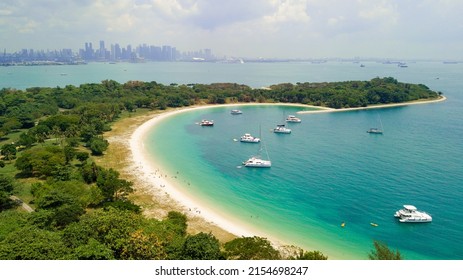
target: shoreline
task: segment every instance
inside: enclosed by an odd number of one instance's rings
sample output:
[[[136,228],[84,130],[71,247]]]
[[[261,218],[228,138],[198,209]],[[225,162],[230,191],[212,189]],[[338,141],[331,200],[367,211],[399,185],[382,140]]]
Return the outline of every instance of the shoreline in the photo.
[[[388,104],[375,105],[371,105],[366,107],[345,108],[337,109],[328,107],[316,106],[311,106],[320,110],[308,111],[301,111],[297,113],[302,114],[310,114],[321,113],[342,112],[353,111],[368,110],[388,108],[399,107],[432,103],[442,102],[446,100],[447,99],[445,96],[441,95],[438,99],[426,100],[419,100],[407,102]]]
[[[129,151],[131,155],[131,160],[128,164],[129,173],[136,174],[135,179],[144,186],[146,191],[158,200],[170,206],[170,210],[182,212],[188,217],[190,228],[190,221],[194,220],[201,225],[202,229],[196,228],[197,232],[202,231],[211,232],[210,227],[215,227],[232,235],[224,238],[230,240],[237,237],[246,236],[258,236],[266,238],[280,251],[295,245],[274,237],[263,231],[244,224],[243,222],[229,214],[223,213],[217,213],[198,197],[188,196],[181,191],[182,187],[179,187],[180,182],[174,182],[175,174],[170,174],[164,173],[167,171],[161,163],[147,153],[144,142],[149,132],[158,124],[162,121],[174,115],[194,110],[218,107],[249,106],[267,105],[286,106],[305,107],[319,110],[303,111],[297,112],[302,114],[315,113],[325,113],[372,109],[377,109],[391,107],[395,107],[438,102],[446,100],[443,96],[440,99],[407,103],[388,104],[357,108],[337,109],[307,105],[299,104],[273,103],[241,103],[214,105],[202,105],[164,111],[151,114],[145,118],[146,120],[132,131],[129,138],[125,140],[128,145]],[[331,260],[340,259],[346,259],[346,252],[334,254],[327,255]],[[315,250],[312,248],[302,248],[309,251]]]
[[[130,148],[132,152],[132,168],[142,172],[138,178],[143,181],[151,188],[159,193],[163,193],[177,202],[179,207],[183,213],[190,217],[193,216],[199,216],[233,234],[237,236],[249,236],[251,231],[243,227],[238,227],[229,222],[225,218],[215,214],[196,198],[187,196],[179,190],[178,183],[173,180],[175,174],[169,174],[162,164],[149,156],[145,148],[144,142],[149,132],[152,131],[153,127],[165,119],[174,115],[194,110],[203,109],[207,107],[202,106],[200,107],[191,107],[167,112],[156,115],[152,118],[137,128],[133,133],[129,141]]]
[[[131,162],[128,169],[138,172],[137,181],[142,183],[155,196],[159,199],[166,199],[171,200],[175,203],[171,210],[182,212],[190,219],[201,219],[209,225],[216,226],[224,231],[233,235],[233,239],[239,237],[250,237],[257,236],[265,238],[271,242],[273,246],[284,254],[289,252],[291,244],[261,230],[245,224],[238,218],[230,214],[222,212],[219,213],[199,197],[189,196],[182,192],[181,182],[176,181],[177,175],[176,173],[164,167],[162,163],[158,161],[149,154],[146,149],[144,143],[149,132],[151,132],[155,126],[164,120],[174,115],[196,110],[200,110],[208,108],[240,106],[273,105],[280,106],[284,104],[264,103],[245,103],[241,104],[203,105],[171,110],[157,114],[137,128],[131,135],[128,141],[132,156]],[[294,106],[302,107],[305,105],[295,105]]]

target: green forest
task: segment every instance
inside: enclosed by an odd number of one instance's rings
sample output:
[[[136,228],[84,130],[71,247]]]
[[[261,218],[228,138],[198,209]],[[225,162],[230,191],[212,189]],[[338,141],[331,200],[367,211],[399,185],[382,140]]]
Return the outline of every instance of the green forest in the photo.
[[[131,81],[122,84],[112,80],[105,80],[100,83],[50,88],[46,87],[36,87],[23,90],[4,88],[0,90],[0,259],[24,260],[29,259],[75,259],[82,260],[139,259],[196,260],[207,259],[328,259],[321,252],[298,249],[288,256],[280,253],[267,239],[260,237],[239,237],[224,244],[210,233],[187,234],[187,216],[178,212],[170,212],[162,221],[143,216],[143,209],[131,199],[130,194],[134,192],[133,183],[122,178],[117,170],[105,168],[95,163],[95,158],[104,156],[109,144],[103,135],[115,122],[136,112],[160,111],[172,108],[206,104],[247,103],[251,102],[296,103],[341,108],[363,107],[375,104],[386,104],[438,98],[442,93],[433,91],[424,85],[401,83],[390,77],[373,79],[369,81],[353,81],[329,83],[316,83],[278,84],[265,89],[253,89],[245,85],[226,83],[209,84],[165,85],[154,82]],[[28,211],[23,202],[31,207]]]

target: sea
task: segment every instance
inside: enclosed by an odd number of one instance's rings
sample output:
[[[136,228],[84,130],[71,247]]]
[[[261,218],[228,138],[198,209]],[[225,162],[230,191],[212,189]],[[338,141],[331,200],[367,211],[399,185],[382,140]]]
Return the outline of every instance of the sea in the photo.
[[[410,62],[406,68],[374,61],[365,61],[362,68],[358,63],[335,61],[323,63],[296,62],[231,64],[223,63],[119,63],[115,64],[93,63],[84,65],[0,67],[0,88],[63,87],[68,84],[97,83],[107,79],[123,83],[131,80],[154,81],[165,84],[177,84],[229,82],[243,84],[258,88],[280,83],[367,80],[377,77],[393,77],[402,82],[425,84],[433,90],[440,91],[448,99],[442,102],[390,108],[316,114],[297,114],[312,108],[277,105],[263,105],[207,108],[178,114],[164,120],[151,131],[146,143],[151,153],[181,184],[184,193],[207,203],[214,211],[235,217],[242,223],[293,245],[320,251],[332,259],[367,259],[375,240],[386,243],[389,248],[399,251],[405,259],[422,260],[463,260],[463,78],[463,63],[447,64],[440,62]],[[259,151],[260,144],[241,143],[237,140],[246,132],[262,138],[263,146],[272,162],[272,167],[267,169],[244,168],[241,163]],[[433,216],[433,222],[420,224],[401,223],[392,215],[405,204],[411,204]],[[288,135],[279,135],[271,132],[272,128],[284,121],[284,117],[291,114],[303,119],[301,123],[287,124],[293,131]],[[366,134],[367,129],[380,125],[385,132],[381,135]],[[215,120],[214,127],[202,127],[197,124],[203,119]],[[242,115],[230,115],[231,108],[243,110]]]

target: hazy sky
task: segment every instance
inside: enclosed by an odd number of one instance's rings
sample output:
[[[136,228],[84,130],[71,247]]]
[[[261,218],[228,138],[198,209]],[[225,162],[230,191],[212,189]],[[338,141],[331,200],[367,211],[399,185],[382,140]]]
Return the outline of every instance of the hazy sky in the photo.
[[[11,52],[26,48],[40,49],[83,48],[84,42],[91,42],[97,47],[99,40],[105,40],[107,47],[112,43],[128,44],[171,45],[183,51],[211,48],[215,54],[249,57],[311,58],[324,57],[347,57],[444,58],[463,58],[463,0],[458,0],[0,0],[0,48]]]

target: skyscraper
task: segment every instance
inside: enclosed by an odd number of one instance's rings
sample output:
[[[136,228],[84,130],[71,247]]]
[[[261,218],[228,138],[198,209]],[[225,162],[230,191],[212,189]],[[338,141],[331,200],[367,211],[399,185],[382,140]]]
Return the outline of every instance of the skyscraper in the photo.
[[[172,50],[171,46],[163,46],[162,49],[162,60],[167,61],[171,61],[172,59]]]
[[[106,55],[105,45],[103,40],[100,40],[99,58],[104,60]]]

